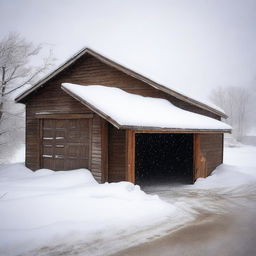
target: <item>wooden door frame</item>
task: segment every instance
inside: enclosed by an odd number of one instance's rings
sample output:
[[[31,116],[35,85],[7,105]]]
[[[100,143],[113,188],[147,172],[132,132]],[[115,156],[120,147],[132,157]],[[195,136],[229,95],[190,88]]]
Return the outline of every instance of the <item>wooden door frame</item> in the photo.
[[[201,134],[194,134],[194,155],[193,160],[194,158],[193,169],[193,182],[194,182],[199,178],[206,178],[207,176],[207,160],[203,153],[201,149]]]
[[[128,181],[135,184],[135,131],[133,130],[126,130],[126,162],[126,170],[125,177],[126,181]]]
[[[200,159],[200,147],[201,149],[200,143],[201,145],[200,135],[198,134],[193,134],[193,184],[197,178],[198,162],[200,161],[199,157]]]
[[[133,130],[126,130],[126,166],[125,170],[126,170],[125,174],[126,180],[135,184],[136,180],[135,169],[135,151],[136,141],[135,135],[138,133],[162,133],[162,131],[155,131],[149,130],[145,131]],[[193,147],[193,159],[192,173],[193,175],[192,179],[193,183],[197,177],[196,176],[196,172],[197,166],[201,156],[200,138],[200,134],[196,133],[192,133],[193,135],[193,141],[192,139]],[[164,132],[167,133],[171,133],[169,134],[178,133],[176,132]],[[186,133],[182,132],[185,134],[192,134],[190,133]]]

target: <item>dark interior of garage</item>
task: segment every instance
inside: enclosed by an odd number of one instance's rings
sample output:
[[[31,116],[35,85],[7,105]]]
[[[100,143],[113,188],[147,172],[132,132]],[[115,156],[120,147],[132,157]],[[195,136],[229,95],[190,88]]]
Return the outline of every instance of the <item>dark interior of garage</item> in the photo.
[[[193,177],[193,134],[185,134],[153,133],[138,133],[136,136],[135,161],[135,166],[136,184],[143,185],[155,185],[170,183],[178,183],[187,184],[192,183]]]

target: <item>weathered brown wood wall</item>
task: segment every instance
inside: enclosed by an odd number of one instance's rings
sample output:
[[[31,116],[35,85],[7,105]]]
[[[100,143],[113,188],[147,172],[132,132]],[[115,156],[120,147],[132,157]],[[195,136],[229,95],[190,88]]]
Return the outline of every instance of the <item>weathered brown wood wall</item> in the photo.
[[[97,116],[99,115],[94,115],[92,127],[92,144],[91,163],[91,171],[95,179],[100,182],[104,180],[102,179],[105,177],[102,176],[103,170],[102,166],[103,162],[102,155],[102,149],[101,142],[102,144],[101,131],[101,117]]]
[[[207,164],[206,171],[206,176],[210,175],[213,170],[219,165],[223,162],[223,134],[200,134],[200,138],[201,142],[200,147],[201,145],[201,152],[206,159],[206,166]]]
[[[109,124],[108,133],[109,137],[108,138],[108,181],[110,182],[114,182],[122,180],[125,180],[126,162],[126,149],[125,145],[126,141],[126,134],[125,130],[119,130],[113,126],[114,125]]]
[[[51,113],[92,113],[92,111],[87,108],[77,101],[75,100],[60,89],[59,82],[55,80],[47,87],[42,89],[32,97],[29,100],[26,105],[26,166],[32,170],[36,170],[40,168],[40,146],[41,148],[40,139],[40,132],[39,121],[40,119],[36,117],[36,113],[44,112]],[[101,136],[101,118],[95,114],[93,114],[92,136],[91,165],[91,170],[94,176],[98,181],[103,181],[101,176],[102,172]]]

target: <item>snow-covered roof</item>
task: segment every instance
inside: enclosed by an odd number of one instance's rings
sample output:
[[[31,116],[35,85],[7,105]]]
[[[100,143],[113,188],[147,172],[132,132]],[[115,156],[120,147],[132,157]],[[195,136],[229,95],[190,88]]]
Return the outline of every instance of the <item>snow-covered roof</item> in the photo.
[[[163,85],[159,82],[154,81],[147,77],[141,74],[141,72],[136,72],[131,69],[126,67],[115,61],[109,58],[107,58],[100,54],[86,47],[74,55],[61,65],[55,70],[43,78],[29,89],[25,91],[16,98],[16,102],[23,102],[24,99],[34,91],[42,86],[53,77],[61,72],[74,63],[78,59],[86,54],[90,54],[104,63],[113,67],[129,75],[146,83],[155,88],[173,96],[176,98],[189,103],[198,107],[205,109],[222,117],[227,118],[227,116],[222,109],[215,105],[209,102],[202,99],[198,99],[182,92],[180,92],[176,89],[172,88],[171,86]]]
[[[167,100],[163,99],[142,96],[126,92],[118,88],[99,85],[89,85],[85,86],[81,85],[66,83],[62,83],[62,89],[114,125],[118,128],[143,129],[157,129],[180,130],[184,130],[189,131],[198,130],[202,131],[215,130],[219,131],[230,132],[231,128],[230,126],[222,122],[212,118],[181,109],[175,106]]]

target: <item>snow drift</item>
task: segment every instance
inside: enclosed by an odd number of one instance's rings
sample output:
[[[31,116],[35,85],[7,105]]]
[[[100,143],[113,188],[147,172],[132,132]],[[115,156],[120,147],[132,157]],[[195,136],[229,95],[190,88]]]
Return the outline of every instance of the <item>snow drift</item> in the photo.
[[[256,147],[252,147],[240,145],[239,147],[225,148],[224,164],[220,166],[208,177],[204,179],[198,179],[195,185],[190,185],[175,187],[171,186],[155,190],[164,201],[157,196],[144,193],[139,187],[128,182],[98,184],[94,179],[89,171],[84,169],[54,172],[44,169],[33,172],[28,169],[22,164],[2,165],[0,171],[0,255],[70,255],[108,255],[116,251],[163,235],[188,222],[193,220],[202,212],[210,212],[215,214],[223,210],[223,206],[219,207],[218,200],[233,197],[237,200],[242,197],[255,198],[256,194]]]
[[[0,167],[0,235],[1,239],[0,250],[0,255],[14,255],[25,252],[31,249],[54,244],[69,242],[75,240],[84,239],[88,244],[92,243],[96,239],[103,239],[107,236],[119,233],[128,234],[148,225],[155,225],[158,223],[163,222],[166,218],[177,214],[177,208],[159,199],[159,197],[145,194],[139,186],[126,182],[98,184],[94,179],[89,171],[85,169],[55,172],[47,169],[43,169],[33,172],[28,169],[22,164],[15,164]]]

